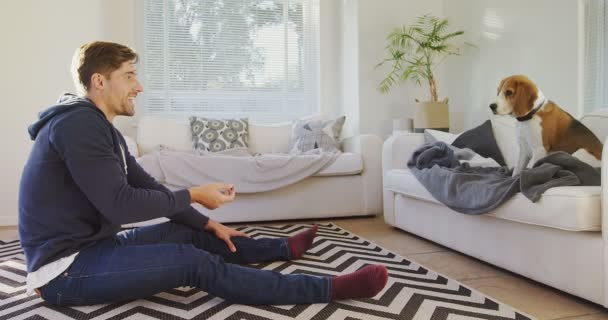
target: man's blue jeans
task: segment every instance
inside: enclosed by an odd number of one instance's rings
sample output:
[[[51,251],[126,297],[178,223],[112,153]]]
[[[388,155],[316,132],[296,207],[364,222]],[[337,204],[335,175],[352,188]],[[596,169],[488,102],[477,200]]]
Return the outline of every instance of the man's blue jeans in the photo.
[[[201,232],[173,222],[165,223],[124,231],[111,238],[80,252],[68,270],[40,289],[43,300],[58,306],[97,304],[145,298],[163,291],[182,286],[195,287],[231,302],[245,304],[279,304],[324,303],[330,300],[330,278],[307,275],[285,275],[275,271],[258,269],[237,265],[241,263],[255,263],[290,259],[286,238],[256,240],[243,237],[233,237],[232,240],[238,250],[234,253],[230,252],[226,243],[210,232]]]

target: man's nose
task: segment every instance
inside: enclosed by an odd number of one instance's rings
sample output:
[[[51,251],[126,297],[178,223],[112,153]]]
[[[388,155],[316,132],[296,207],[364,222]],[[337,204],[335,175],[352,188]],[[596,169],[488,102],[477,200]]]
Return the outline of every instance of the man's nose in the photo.
[[[495,103],[490,104],[489,106],[492,111],[496,111],[497,107],[497,104]]]
[[[135,88],[138,93],[141,92],[143,92],[143,87],[139,81],[137,81],[136,86]]]

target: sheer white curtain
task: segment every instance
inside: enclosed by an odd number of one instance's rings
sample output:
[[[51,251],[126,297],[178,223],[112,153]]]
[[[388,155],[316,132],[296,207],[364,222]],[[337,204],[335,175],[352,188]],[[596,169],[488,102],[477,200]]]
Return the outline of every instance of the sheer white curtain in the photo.
[[[215,118],[248,117],[256,123],[279,122],[317,113],[319,109],[319,0],[144,0],[142,63],[145,69],[144,76],[145,91],[144,96],[146,112],[176,118],[184,118],[193,114]]]
[[[608,19],[606,15],[608,7],[605,0],[585,0],[585,49],[584,92],[584,114],[601,108],[608,108]]]

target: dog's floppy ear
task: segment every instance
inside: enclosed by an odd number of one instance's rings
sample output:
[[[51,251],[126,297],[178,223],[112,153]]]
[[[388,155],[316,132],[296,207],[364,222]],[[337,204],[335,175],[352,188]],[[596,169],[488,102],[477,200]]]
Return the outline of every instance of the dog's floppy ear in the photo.
[[[532,110],[534,102],[536,98],[536,93],[532,91],[532,87],[529,83],[519,80],[512,81],[513,89],[513,95],[512,106],[513,112],[516,117],[521,117],[526,115]]]
[[[503,78],[500,83],[497,89],[497,96],[501,94],[500,93],[505,82],[508,78]]]

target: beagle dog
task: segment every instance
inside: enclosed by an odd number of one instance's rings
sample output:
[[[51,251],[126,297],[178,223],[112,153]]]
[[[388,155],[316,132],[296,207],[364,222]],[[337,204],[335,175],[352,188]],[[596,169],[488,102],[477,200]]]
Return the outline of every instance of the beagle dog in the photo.
[[[497,98],[495,103],[490,104],[490,108],[494,114],[514,116],[518,121],[519,156],[517,164],[513,172],[513,176],[520,174],[529,164],[531,165],[551,152],[562,151],[572,154],[582,149],[596,159],[599,167],[602,154],[602,143],[589,129],[562,109],[551,100],[547,100],[540,89],[528,78],[522,75],[513,75],[502,80],[497,90]]]

